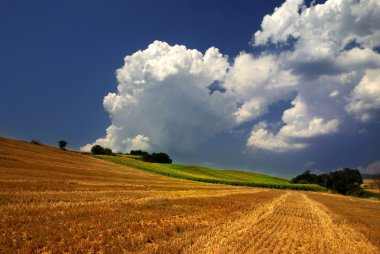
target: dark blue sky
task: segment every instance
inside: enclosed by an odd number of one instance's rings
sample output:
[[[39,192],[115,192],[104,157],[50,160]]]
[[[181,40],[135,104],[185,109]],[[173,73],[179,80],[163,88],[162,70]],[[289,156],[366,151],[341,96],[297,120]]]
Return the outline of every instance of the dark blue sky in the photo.
[[[148,1],[27,1],[9,0],[0,2],[0,135],[23,140],[37,139],[44,143],[55,145],[60,138],[69,141],[69,149],[77,149],[105,135],[105,130],[110,124],[110,120],[102,105],[103,98],[107,93],[116,91],[115,71],[123,65],[125,56],[144,49],[155,40],[165,41],[171,45],[180,44],[203,52],[212,46],[219,48],[222,53],[229,55],[231,60],[242,51],[255,53],[260,52],[260,48],[254,48],[249,43],[254,32],[260,29],[260,25],[264,16],[273,12],[274,8],[280,6],[283,1],[274,0],[262,1],[239,0],[231,1],[204,0],[180,1],[176,0]],[[290,176],[310,165],[301,165],[300,161],[312,165],[317,169],[323,168],[332,169],[343,166],[352,166],[365,165],[380,158],[377,148],[380,136],[376,134],[364,136],[351,137],[349,132],[344,131],[333,137],[322,138],[316,142],[313,149],[291,154],[279,154],[274,161],[270,153],[260,152],[252,156],[248,154],[241,155],[241,151],[245,144],[248,132],[243,135],[219,135],[210,141],[210,147],[203,147],[198,152],[185,157],[178,155],[177,159],[184,162],[207,164],[210,160],[210,166],[229,168],[252,169],[285,176]],[[280,121],[283,110],[290,107],[290,101],[283,101],[271,106],[271,114],[263,117],[268,120]],[[378,122],[365,126],[370,133],[376,133]],[[280,165],[284,165],[285,170],[281,172],[275,170]],[[332,161],[330,157],[332,151],[337,151]],[[353,144],[367,148],[358,150]],[[230,149],[221,149],[228,144]],[[236,155],[230,155],[235,148]],[[350,126],[355,129],[362,126]],[[299,165],[296,170],[293,165]]]
[[[0,84],[1,88],[0,101],[0,135],[27,140],[34,138],[54,146],[59,138],[68,139],[70,148],[76,149],[102,135],[110,122],[102,106],[103,97],[109,92],[116,90],[115,70],[123,65],[123,57],[140,49],[144,49],[155,40],[161,40],[173,44],[182,44],[190,48],[195,48],[203,52],[211,46],[219,47],[225,55],[235,56],[242,50],[252,50],[249,43],[253,32],[259,28],[263,15],[272,12],[279,1],[272,0],[259,4],[253,1],[219,1],[215,0],[189,1],[177,1],[173,0],[153,1],[27,1],[0,1],[0,29],[1,33],[0,48]]]

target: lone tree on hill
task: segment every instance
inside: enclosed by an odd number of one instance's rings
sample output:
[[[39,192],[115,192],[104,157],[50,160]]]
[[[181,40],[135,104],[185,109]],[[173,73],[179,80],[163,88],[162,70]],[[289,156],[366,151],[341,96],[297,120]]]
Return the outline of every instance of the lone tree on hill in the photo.
[[[59,140],[58,142],[60,149],[65,150],[65,148],[68,143],[67,141],[63,140]]]

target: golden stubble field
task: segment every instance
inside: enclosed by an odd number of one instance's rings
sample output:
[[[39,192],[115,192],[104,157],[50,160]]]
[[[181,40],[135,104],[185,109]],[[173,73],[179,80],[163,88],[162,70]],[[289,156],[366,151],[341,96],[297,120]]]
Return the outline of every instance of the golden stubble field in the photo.
[[[369,200],[322,193],[277,190],[198,183],[156,175],[75,153],[40,145],[0,138],[0,253],[196,253],[380,253],[380,201]]]
[[[380,188],[379,188],[377,183],[375,183],[375,180],[371,179],[365,179],[363,180],[364,184],[363,185],[365,189],[371,191],[371,192],[380,193]]]

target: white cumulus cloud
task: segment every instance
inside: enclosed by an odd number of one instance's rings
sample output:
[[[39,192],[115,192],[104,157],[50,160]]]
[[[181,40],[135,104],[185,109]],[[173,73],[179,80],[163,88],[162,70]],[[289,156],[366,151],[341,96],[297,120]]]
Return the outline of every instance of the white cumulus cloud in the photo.
[[[307,144],[303,142],[299,142],[299,138],[308,138],[332,133],[338,130],[339,121],[336,119],[326,120],[321,116],[310,115],[309,112],[308,107],[304,101],[298,96],[292,103],[294,107],[287,110],[283,113],[282,121],[285,125],[280,129],[276,135],[270,132],[267,128],[267,124],[259,123],[254,127],[246,146],[279,152],[282,152],[290,150],[301,149],[307,147]]]
[[[146,49],[125,57],[125,63],[123,67],[117,70],[118,89],[117,93],[109,93],[104,99],[104,107],[111,117],[112,125],[108,128],[106,137],[97,140],[93,143],[100,144],[124,152],[130,149],[147,149],[151,148],[187,150],[215,135],[229,129],[234,125],[232,116],[237,107],[229,94],[217,92],[211,94],[208,87],[215,81],[223,81],[229,67],[227,57],[223,56],[216,48],[212,47],[203,54],[196,50],[188,49],[184,46],[178,45],[171,46],[165,42],[155,41]],[[88,145],[82,149],[88,149]]]
[[[81,148],[87,151],[95,143],[123,152],[133,149],[176,151],[194,150],[197,146],[222,133],[231,132],[241,127],[247,131],[246,147],[281,152],[304,149],[309,146],[313,138],[339,132],[341,128],[355,121],[366,122],[380,120],[380,53],[380,0],[329,0],[322,4],[306,6],[303,0],[287,0],[271,14],[264,17],[259,31],[254,32],[252,46],[270,46],[257,55],[243,52],[230,61],[213,46],[203,53],[182,45],[171,45],[157,40],[146,48],[124,58],[124,66],[117,70],[117,92],[106,95],[103,104],[111,119],[111,125],[107,128],[105,136]],[[292,101],[291,107],[283,111],[279,128],[271,128],[271,123],[265,120],[271,105],[282,100]],[[210,91],[211,84],[217,84],[221,90]],[[273,44],[277,50],[271,51]]]
[[[268,130],[268,126],[266,122],[258,122],[253,129],[251,134],[247,142],[247,146],[252,148],[256,148],[278,152],[283,152],[291,150],[296,150],[305,148],[308,145],[304,143],[298,143],[293,141],[288,137],[280,133],[275,135]]]
[[[272,55],[264,55],[257,57],[247,53],[242,53],[236,57],[234,63],[226,77],[225,83],[225,87],[227,90],[227,94],[233,94],[232,98],[238,102],[240,106],[234,114],[235,121],[240,124],[256,118],[266,113],[269,105],[281,99],[290,97],[292,91],[294,91],[295,87],[299,80],[287,70],[281,70],[276,56]]]
[[[370,164],[366,167],[365,168],[361,168],[360,170],[362,173],[373,174],[380,174],[380,161],[376,161]]]
[[[350,113],[354,114],[356,118],[364,122],[370,121],[379,117],[380,103],[380,69],[376,69],[374,70],[367,70],[365,74],[359,83],[351,93],[349,101],[345,109]]]
[[[379,116],[379,93],[380,89],[379,76],[380,54],[374,49],[380,45],[380,2],[375,0],[349,0],[345,1],[329,0],[323,4],[307,7],[302,0],[288,0],[280,7],[275,9],[273,14],[265,16],[262,22],[261,29],[254,34],[253,45],[265,45],[269,43],[281,45],[292,44],[292,49],[285,49],[276,55],[280,71],[288,71],[300,81],[294,86],[298,96],[292,103],[294,107],[284,111],[282,117],[283,127],[276,133],[272,132],[259,124],[255,126],[247,143],[247,147],[264,149],[280,152],[303,148],[307,146],[305,139],[338,132],[341,125],[349,124],[347,113],[362,121],[378,120]]]

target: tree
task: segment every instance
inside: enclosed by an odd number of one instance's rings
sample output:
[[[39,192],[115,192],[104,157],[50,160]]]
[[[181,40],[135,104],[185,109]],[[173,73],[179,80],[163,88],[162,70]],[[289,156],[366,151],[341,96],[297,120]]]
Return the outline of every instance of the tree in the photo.
[[[60,149],[65,150],[65,148],[68,143],[67,141],[63,140],[59,140],[58,142]]]
[[[304,184],[308,183],[317,184],[324,187],[332,189],[342,194],[347,195],[362,195],[363,191],[360,186],[363,182],[363,180],[359,170],[355,169],[345,168],[345,169],[332,172],[327,174],[323,174],[317,175],[313,174],[308,170],[292,179],[292,183]]]
[[[148,162],[157,163],[172,163],[172,161],[168,154],[160,152],[161,153],[153,153],[151,154],[147,153],[144,155],[143,156],[143,160]]]
[[[99,145],[95,145],[91,148],[91,152],[96,155],[114,155],[113,151],[109,148],[105,148]]]
[[[347,195],[351,195],[356,193],[362,191],[361,187],[360,186],[363,182],[363,180],[359,170],[355,169],[345,168],[346,169],[335,171],[330,173],[332,181],[332,185],[331,188],[342,194]]]
[[[94,145],[91,149],[91,151],[92,153],[97,155],[101,155],[105,154],[105,150],[102,146],[98,145]]]
[[[333,187],[332,186],[332,179],[331,174],[322,174],[318,175],[316,184],[317,184],[324,187],[329,188]]]
[[[302,184],[309,183],[316,183],[317,181],[317,175],[313,174],[310,173],[310,170],[306,170],[306,171],[302,173],[303,174],[297,176],[291,180],[294,183],[304,183]]]
[[[104,154],[107,155],[114,155],[113,151],[109,148],[105,148],[104,150]]]
[[[145,151],[139,150],[131,150],[130,153],[130,155],[140,156],[144,156],[149,155],[149,153]]]

